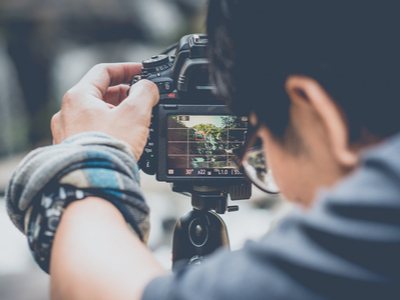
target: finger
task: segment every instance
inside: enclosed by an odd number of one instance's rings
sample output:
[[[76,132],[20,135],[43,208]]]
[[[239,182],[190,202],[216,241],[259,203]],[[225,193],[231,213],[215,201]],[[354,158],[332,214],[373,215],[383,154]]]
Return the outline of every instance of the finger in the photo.
[[[134,113],[139,116],[150,116],[151,111],[154,106],[158,103],[159,97],[159,92],[157,86],[153,82],[146,80],[141,80],[133,85],[130,90],[129,96],[124,100],[121,103],[117,108],[117,109]]]
[[[133,76],[141,73],[142,64],[138,63],[117,63],[113,64],[100,64],[93,67],[79,82],[74,88],[79,91],[85,92],[87,94],[94,96],[98,98],[102,98],[106,93],[109,87],[121,84],[127,84],[131,81]]]
[[[122,84],[117,86],[109,87],[107,90],[104,96],[103,95],[103,99],[106,103],[111,104],[115,106],[119,105],[126,97],[127,99],[128,92],[131,86]]]

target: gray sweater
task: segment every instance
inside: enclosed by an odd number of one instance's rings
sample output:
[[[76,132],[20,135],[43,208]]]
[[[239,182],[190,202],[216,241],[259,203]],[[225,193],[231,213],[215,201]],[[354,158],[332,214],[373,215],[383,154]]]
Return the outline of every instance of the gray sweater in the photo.
[[[188,268],[176,274],[155,279],[146,288],[143,299],[148,300],[179,299],[197,299],[201,300],[222,299],[230,300],[243,299],[383,299],[400,299],[400,133],[384,143],[364,153],[361,166],[331,191],[322,193],[312,209],[306,213],[298,211],[287,217],[273,233],[256,242],[249,242],[242,250],[234,252],[221,251],[209,259],[202,265]]]

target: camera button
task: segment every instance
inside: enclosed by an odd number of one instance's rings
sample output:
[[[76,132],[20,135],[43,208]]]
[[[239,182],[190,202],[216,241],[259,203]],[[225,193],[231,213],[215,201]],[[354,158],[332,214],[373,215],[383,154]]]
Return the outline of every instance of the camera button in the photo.
[[[144,151],[147,155],[148,154],[153,153],[153,149],[151,148],[145,148]]]
[[[170,93],[167,95],[168,100],[169,99],[176,99],[177,95],[176,97],[176,93],[172,93],[174,92]]]
[[[162,107],[166,110],[174,110],[178,109],[178,105],[174,104],[166,104]]]

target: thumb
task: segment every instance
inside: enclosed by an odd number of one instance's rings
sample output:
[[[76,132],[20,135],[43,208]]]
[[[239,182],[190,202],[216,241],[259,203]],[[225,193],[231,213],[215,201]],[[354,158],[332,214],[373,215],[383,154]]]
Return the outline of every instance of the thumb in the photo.
[[[144,115],[150,113],[152,109],[158,102],[160,96],[159,91],[157,85],[152,82],[148,80],[140,80],[131,87],[128,97],[122,101],[120,105],[116,107],[118,110],[122,110],[126,112],[131,112],[140,115]]]

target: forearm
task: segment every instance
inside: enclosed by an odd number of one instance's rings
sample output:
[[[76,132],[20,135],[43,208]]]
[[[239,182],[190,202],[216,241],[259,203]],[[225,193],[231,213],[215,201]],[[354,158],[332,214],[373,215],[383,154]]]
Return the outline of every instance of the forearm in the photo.
[[[52,299],[140,299],[144,288],[150,280],[164,272],[149,250],[129,228],[119,211],[111,204],[101,199],[95,198],[91,198],[72,203],[65,211],[59,225],[53,245],[51,264],[51,291]]]

